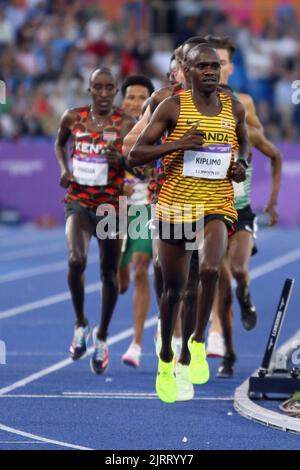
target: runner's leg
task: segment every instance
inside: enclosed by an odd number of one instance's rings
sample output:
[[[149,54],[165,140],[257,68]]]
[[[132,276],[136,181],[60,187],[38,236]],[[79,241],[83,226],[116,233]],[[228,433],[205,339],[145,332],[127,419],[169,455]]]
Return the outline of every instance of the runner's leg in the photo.
[[[202,257],[199,276],[200,278],[198,293],[196,328],[192,339],[198,342],[205,342],[205,331],[209,318],[214,298],[217,283],[219,275],[219,270],[228,245],[228,231],[224,221],[213,219],[206,224],[204,231],[204,244],[202,253]]]
[[[101,318],[97,336],[99,340],[106,341],[108,333],[108,329],[111,319],[118,297],[119,290],[118,283],[118,276],[117,276],[121,253],[122,239],[107,239],[103,240],[97,240],[100,248],[100,267],[102,286],[102,297]]]
[[[144,329],[144,324],[148,313],[150,302],[150,295],[149,276],[148,272],[151,259],[150,255],[146,253],[134,253],[132,258],[133,266],[135,270],[134,275],[134,283],[135,289],[133,299],[134,321],[134,331],[133,342],[141,346]]]
[[[182,300],[187,281],[191,256],[192,251],[187,251],[185,247],[185,243],[181,243],[177,245],[170,244],[162,240],[159,240],[159,257],[162,269],[163,281],[164,287],[160,304],[161,326],[162,345],[160,357],[164,362],[171,362],[173,355],[171,344],[172,336],[174,329],[180,301]]]
[[[68,216],[66,223],[66,232],[68,251],[68,264],[69,268],[68,273],[68,282],[76,317],[76,326],[78,327],[87,325],[87,320],[84,311],[84,289],[85,283],[84,274],[86,266],[88,249],[93,230],[92,225],[88,218],[81,213],[73,213]]]

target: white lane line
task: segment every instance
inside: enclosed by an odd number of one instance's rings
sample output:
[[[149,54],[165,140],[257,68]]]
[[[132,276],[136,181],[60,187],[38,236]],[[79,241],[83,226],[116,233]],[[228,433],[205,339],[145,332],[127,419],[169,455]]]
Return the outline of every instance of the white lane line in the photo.
[[[33,267],[34,268],[29,268],[16,271],[2,275],[0,275],[0,284],[5,283],[11,282],[32,277],[55,272],[63,271],[67,269],[68,265],[67,258],[66,260],[52,263],[45,264]],[[91,258],[87,264],[92,264],[99,263],[98,255],[96,251],[95,253],[90,253],[89,256]]]
[[[104,396],[102,395],[109,396],[153,396],[157,396],[157,394],[156,393],[138,392],[84,392],[78,391],[80,392],[75,391],[77,392],[63,392],[61,396],[70,396],[68,395],[75,396],[92,396],[90,397],[97,396]]]
[[[300,257],[300,248],[298,248],[291,251],[286,254],[276,258],[274,260],[267,262],[262,265],[252,269],[250,272],[250,275],[251,279],[255,279],[271,272],[290,263],[297,261]]]
[[[58,262],[45,264],[31,268],[24,269],[16,271],[6,274],[0,276],[0,284],[28,278],[43,274],[61,271],[67,268],[67,260]]]
[[[21,440],[17,441],[18,440],[10,441],[6,441],[0,440],[0,444],[21,444],[19,445],[26,444],[43,444],[43,442],[37,441],[25,441]]]
[[[10,240],[18,241],[22,239],[25,233],[25,236],[32,235],[32,233],[35,233],[39,230],[34,223],[26,223],[28,224],[23,224],[20,226],[9,227],[2,224],[0,226],[0,242],[5,241],[9,237]],[[59,228],[55,228],[54,230],[59,230]]]
[[[34,310],[45,307],[65,301],[70,299],[69,291],[65,291],[65,292],[36,301],[25,304],[9,309],[0,312],[0,320],[3,319],[8,318]],[[279,268],[297,260],[300,258],[300,249],[295,249],[290,252],[262,265],[255,268],[250,271],[250,276],[252,280],[260,277]],[[86,285],[86,294],[92,293],[96,291],[100,288],[100,282]]]
[[[0,423],[0,431],[5,431],[5,432],[28,438],[49,444],[53,444],[61,447],[65,447],[78,450],[92,450],[94,449],[84,447],[82,446],[72,444],[61,441],[49,439],[41,436],[22,431],[18,429],[12,428]]]
[[[74,363],[73,359],[67,358],[52,365],[40,371],[30,375],[8,386],[4,387],[0,389],[0,396],[8,393],[21,387],[23,387],[30,383],[48,375]],[[129,328],[111,337],[107,340],[108,345],[112,345],[121,341],[129,337],[133,334],[133,328]],[[157,323],[157,318],[156,316],[149,319],[145,322],[145,329],[149,328],[153,326]],[[91,355],[93,352],[93,347],[89,347],[86,355]]]
[[[104,393],[92,394],[93,395],[85,394],[80,395],[79,393],[65,395],[65,394],[60,395],[42,394],[18,394],[0,395],[0,400],[9,398],[28,399],[108,399],[117,399],[124,400],[128,399],[132,400],[137,399],[143,399],[147,400],[152,399],[158,399],[157,394],[147,393]],[[195,396],[193,400],[204,401],[233,401],[234,397],[233,396],[223,397],[199,397]]]
[[[55,232],[39,232],[41,233],[32,232],[20,233],[18,237],[10,237],[8,233],[5,238],[5,240],[0,239],[0,249],[4,248],[13,247],[15,246],[19,248],[27,245],[39,243],[49,243],[49,241],[58,241],[62,239],[64,234],[63,229]]]
[[[53,295],[40,300],[21,305],[20,306],[5,310],[0,313],[0,320],[8,318],[45,307],[59,303],[71,299],[69,291],[66,291],[59,294]],[[96,282],[86,286],[85,294],[90,294],[100,290],[101,284],[100,282]]]
[[[21,259],[30,258],[35,256],[46,255],[60,252],[67,251],[66,244],[61,242],[61,243],[46,244],[43,246],[17,250],[5,253],[0,255],[0,262],[8,261],[12,261]]]

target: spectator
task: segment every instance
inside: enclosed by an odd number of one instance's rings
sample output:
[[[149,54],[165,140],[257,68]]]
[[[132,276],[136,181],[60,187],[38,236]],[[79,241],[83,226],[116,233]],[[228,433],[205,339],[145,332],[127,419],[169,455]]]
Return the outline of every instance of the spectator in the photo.
[[[2,47],[8,44],[11,44],[13,40],[13,28],[11,23],[7,18],[4,8],[0,8],[0,49],[1,51]]]
[[[154,2],[128,0],[119,14],[111,14],[108,8],[104,8],[108,18],[95,6],[96,2],[92,0],[12,0],[0,2],[0,78],[6,82],[9,98],[9,104],[0,108],[0,136],[13,139],[21,135],[34,135],[51,136],[56,128],[57,110],[63,102],[65,107],[72,106],[72,101],[78,106],[85,102],[88,86],[88,78],[92,70],[102,64],[108,65],[121,80],[132,74],[143,74],[150,78],[156,87],[165,86],[165,76],[172,51],[171,42],[181,44],[187,37],[206,34],[229,35],[235,40],[238,52],[235,56],[235,70],[230,83],[235,89],[250,93],[253,97],[270,138],[300,139],[300,115],[299,106],[290,106],[291,82],[300,78],[300,72],[298,62],[300,54],[300,28],[296,13],[300,11],[296,1],[280,6],[268,19],[261,31],[255,30],[250,15],[229,15],[222,11],[223,2],[201,2],[194,0],[158,1]],[[173,27],[166,28],[165,21],[159,21],[160,36],[151,35],[150,26],[155,29],[152,23],[156,12],[163,12],[164,18],[169,18],[172,11]],[[176,29],[173,36],[165,34]]]

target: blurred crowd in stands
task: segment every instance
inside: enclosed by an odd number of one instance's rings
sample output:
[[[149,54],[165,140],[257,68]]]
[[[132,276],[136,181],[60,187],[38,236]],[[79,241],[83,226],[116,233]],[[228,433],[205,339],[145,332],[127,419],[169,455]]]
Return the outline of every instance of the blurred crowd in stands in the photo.
[[[234,58],[235,70],[230,83],[234,89],[251,93],[267,135],[272,139],[300,140],[300,106],[292,103],[292,83],[300,78],[300,23],[293,3],[275,9],[260,31],[254,31],[250,21],[236,22],[213,2],[185,0],[143,1],[105,0],[112,8],[118,8],[118,15],[109,16],[102,0],[0,0],[0,77],[7,85],[7,104],[0,104],[0,138],[16,139],[21,136],[40,137],[52,137],[56,132],[60,116],[66,108],[88,103],[88,78],[91,71],[101,64],[111,67],[121,81],[130,74],[141,73],[152,79],[156,87],[165,86],[171,51],[190,36],[211,34],[218,35],[230,35],[238,47]]]

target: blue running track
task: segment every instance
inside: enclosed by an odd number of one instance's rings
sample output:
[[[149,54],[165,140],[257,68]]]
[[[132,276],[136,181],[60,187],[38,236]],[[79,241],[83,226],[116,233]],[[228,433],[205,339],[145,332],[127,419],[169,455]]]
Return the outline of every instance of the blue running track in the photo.
[[[139,369],[132,369],[121,363],[121,357],[130,342],[132,321],[131,291],[124,296],[120,296],[110,329],[110,364],[108,372],[103,376],[93,376],[89,368],[89,357],[75,363],[68,360],[68,350],[72,336],[74,319],[66,281],[66,248],[63,228],[41,231],[31,225],[20,228],[0,227],[0,339],[6,343],[6,365],[0,365],[0,449],[112,449],[186,450],[207,449],[300,449],[300,436],[269,428],[242,418],[233,409],[233,392],[260,364],[282,286],[286,277],[294,277],[296,282],[280,341],[284,342],[300,328],[299,312],[300,296],[300,229],[261,229],[258,241],[259,252],[251,261],[252,280],[251,290],[258,310],[259,320],[256,329],[251,332],[244,331],[239,318],[239,311],[235,302],[235,341],[238,361],[234,378],[225,380],[214,378],[220,360],[211,360],[211,380],[207,385],[197,387],[194,401],[169,405],[160,402],[155,394],[155,378],[157,361],[154,350],[155,320],[157,306],[153,295],[144,339],[142,363]],[[91,246],[87,276],[86,312],[92,325],[97,323],[100,305],[97,248],[94,241]]]

